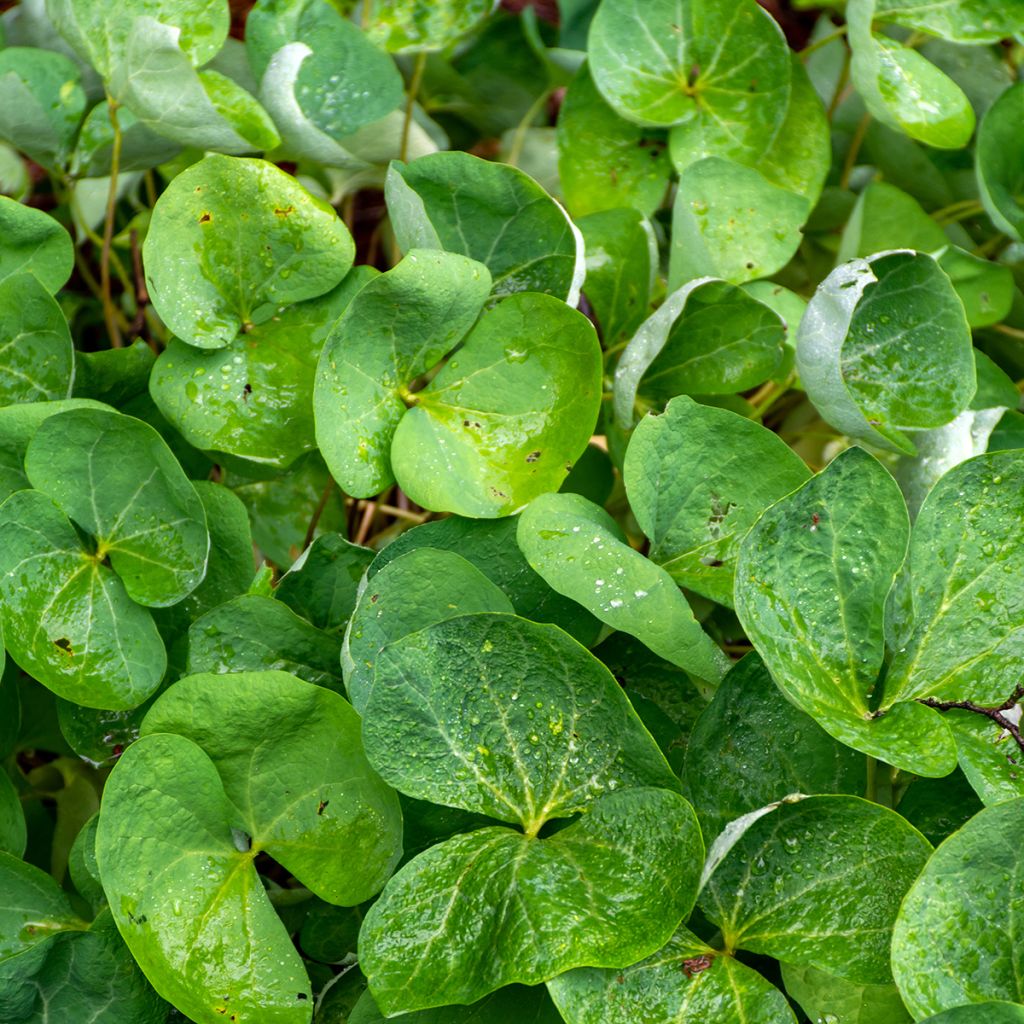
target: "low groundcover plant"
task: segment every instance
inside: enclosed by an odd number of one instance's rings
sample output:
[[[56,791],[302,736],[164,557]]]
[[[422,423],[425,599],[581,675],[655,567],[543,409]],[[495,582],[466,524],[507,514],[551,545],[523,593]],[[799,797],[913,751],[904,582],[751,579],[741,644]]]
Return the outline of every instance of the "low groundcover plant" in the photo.
[[[1024,0],[240,0],[21,0],[0,17],[0,1022],[9,1024],[799,1024],[1024,1024],[1024,228]]]

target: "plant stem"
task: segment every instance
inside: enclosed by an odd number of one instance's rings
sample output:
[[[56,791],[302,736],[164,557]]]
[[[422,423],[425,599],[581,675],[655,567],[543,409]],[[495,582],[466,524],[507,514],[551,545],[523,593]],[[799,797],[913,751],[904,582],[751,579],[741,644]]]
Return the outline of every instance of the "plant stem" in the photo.
[[[866,778],[865,799],[872,801],[876,801],[877,785],[877,769],[878,761],[874,756],[866,755]]]
[[[409,135],[417,95],[421,84],[427,58],[425,50],[417,54],[409,86],[402,132],[399,159],[404,162],[407,158]]]
[[[847,153],[839,183],[841,188],[847,188],[854,168],[871,119],[870,113],[866,113],[858,124],[852,139]]]
[[[122,348],[122,337],[111,295],[110,268],[111,249],[117,200],[117,190],[122,138],[117,116],[118,102],[108,95],[108,105],[113,134],[108,195],[100,264],[100,287],[105,321],[112,348]]]
[[[303,542],[303,550],[306,550],[312,542],[321,516],[335,485],[334,477],[329,477],[327,484],[323,491],[309,523]]]
[[[848,30],[845,24],[833,32],[815,41],[810,43],[801,51],[800,56],[801,60],[806,59],[809,55],[832,42],[842,38],[846,35]]]
[[[851,56],[850,51],[847,50],[844,57],[844,62],[839,75],[834,93],[829,105],[826,115],[828,120],[831,122],[844,94],[849,81]]]
[[[981,202],[977,200],[962,200],[941,209],[931,214],[932,218],[938,222],[944,224],[953,223],[984,212],[984,208]]]
[[[993,707],[982,706],[968,700],[958,701],[940,701],[934,698],[922,699],[918,702],[941,712],[957,709],[971,712],[988,718],[1001,727],[1012,736],[1019,749],[1024,753],[1024,738],[1018,725],[1006,717],[1003,713],[1015,707],[1024,695],[1024,686],[1017,685],[1012,695],[1000,705]]]
[[[550,90],[543,90],[517,125],[506,162],[510,165],[517,166],[526,138],[527,132],[540,112],[546,104],[550,96]]]

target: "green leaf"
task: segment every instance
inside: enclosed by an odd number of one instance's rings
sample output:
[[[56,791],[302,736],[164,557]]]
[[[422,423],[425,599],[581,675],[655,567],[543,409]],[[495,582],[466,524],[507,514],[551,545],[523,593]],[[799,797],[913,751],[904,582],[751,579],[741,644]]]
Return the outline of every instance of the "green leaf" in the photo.
[[[794,255],[802,238],[800,230],[811,212],[811,205],[805,197],[772,184],[760,171],[720,157],[709,157],[690,164],[681,174],[674,207],[669,277],[669,288],[676,288],[695,278],[716,275],[736,284],[772,275],[782,269]]]
[[[964,306],[969,325],[973,328],[988,326],[1002,321],[1009,315],[1012,307],[1014,290],[1012,272],[1009,267],[984,259],[957,247],[950,245],[936,255],[939,265],[951,280]]]
[[[44,212],[25,206],[5,196],[0,196],[0,283],[15,275],[25,272],[34,274],[51,294],[57,292],[67,280],[74,264],[73,245],[67,231],[53,218]]]
[[[155,734],[140,739],[125,751],[106,783],[97,836],[97,858],[116,924],[135,960],[157,992],[198,1024],[218,1024],[231,1014],[263,1024],[308,1024],[310,1017],[310,987],[303,966],[252,865],[253,849],[239,850],[232,838],[232,825],[242,825],[240,813],[231,805],[215,765],[199,746],[183,736]]]
[[[970,333],[962,304],[947,277],[932,257],[918,253],[900,251],[880,254],[868,260],[855,259],[835,269],[819,287],[809,305],[797,336],[797,368],[807,395],[828,422],[847,435],[890,450],[913,454],[914,446],[901,430],[940,427],[966,408],[977,389]]]
[[[224,348],[240,333],[268,321],[288,305],[325,294],[340,282],[352,265],[354,246],[348,231],[331,208],[308,193],[295,179],[267,162],[212,155],[176,176],[155,205],[143,251],[149,295],[162,319],[182,340],[201,348]]]
[[[929,1017],[921,1024],[1022,1024],[1024,1020],[1024,1006],[1003,1002],[988,1001],[971,1005],[959,1006],[933,1017]]]
[[[0,771],[0,852],[11,854],[15,857],[20,857],[24,854],[27,838],[27,827],[19,793],[6,771]]]
[[[598,88],[619,114],[639,124],[662,126],[683,125],[695,160],[715,152],[727,157],[733,152],[757,156],[768,147],[785,117],[790,91],[791,71],[790,54],[779,25],[752,0],[741,0],[727,5],[699,0],[604,0],[592,21],[588,42],[590,65]]]
[[[352,544],[337,534],[327,534],[315,539],[278,582],[275,592],[276,598],[319,629],[331,633],[343,630],[355,608],[359,583],[375,554],[371,550]]]
[[[347,689],[353,705],[363,715],[374,683],[374,669],[381,651],[387,644],[441,621],[477,612],[513,613],[512,604],[502,591],[475,566],[454,552],[427,547],[410,550],[387,563],[360,587],[359,598],[346,631],[342,659]]]
[[[30,273],[11,275],[0,282],[0,317],[4,320],[0,342],[0,405],[70,398],[74,376],[74,353],[67,322],[60,307],[40,281]]]
[[[475,614],[437,623],[390,644],[378,655],[374,685],[365,708],[364,735],[368,757],[383,778],[405,794],[522,825],[534,837],[546,821],[582,812],[604,792],[649,784],[677,790],[679,783],[611,675],[596,659],[557,628],[499,614]]]
[[[209,546],[205,512],[201,500],[162,438],[149,424],[121,414],[91,409],[76,409],[45,419],[30,442],[25,461],[26,473],[35,488],[49,496],[66,515],[96,539],[95,568],[107,557],[132,601],[158,608],[174,604],[193,591],[205,575]]]
[[[660,207],[668,187],[671,165],[666,152],[666,138],[662,132],[636,125],[620,117],[607,104],[594,84],[588,67],[584,65],[569,84],[559,113],[557,133],[559,177],[565,202],[571,213],[578,217],[618,208],[633,208],[649,217]]]
[[[622,429],[629,429],[633,423],[637,392],[661,403],[680,394],[730,394],[754,386],[772,376],[782,357],[786,326],[774,311],[732,284],[706,279],[694,280],[671,294],[660,308],[639,327],[621,357],[615,373],[614,404],[616,417]]]
[[[1020,512],[1014,499],[1024,485],[1024,450],[979,455],[960,464],[948,472],[928,494],[914,527],[909,556],[914,623],[906,645],[895,654],[886,679],[886,703],[920,697],[998,703],[1010,696],[1024,647],[1024,547],[1019,532]]]
[[[718,953],[686,929],[681,927],[668,944],[646,959],[623,969],[580,968],[548,981],[548,988],[566,1024],[633,1024],[637,1021],[671,1021],[675,1024],[695,1024],[706,1021],[741,1021],[745,1024],[795,1024],[796,1019],[783,994],[756,972],[730,956]]]
[[[986,113],[979,128],[975,155],[977,180],[981,200],[989,216],[998,229],[1019,241],[1024,237],[1024,206],[1019,198],[1024,190],[1024,164],[1017,147],[1015,129],[1024,113],[1024,84],[1016,84],[1005,91]]]
[[[441,251],[412,250],[392,270],[371,280],[351,300],[343,316],[326,338],[315,375],[314,402],[317,441],[332,473],[346,492],[358,497],[372,497],[394,482],[389,451],[398,424],[405,413],[409,386],[438,363],[459,342],[476,321],[490,290],[491,279],[486,267],[465,257]]]
[[[234,339],[226,347],[213,350],[199,349],[174,339],[156,361],[150,381],[150,392],[159,409],[188,442],[201,449],[223,452],[264,465],[285,468],[314,446],[313,393],[316,364],[324,342],[358,291],[376,275],[371,268],[361,267],[348,274],[339,285],[322,297],[292,306],[271,320]]]
[[[799,489],[768,508],[742,542],[737,566],[735,596],[738,618],[784,695],[841,742],[919,775],[939,778],[954,769],[955,749],[949,729],[935,712],[916,703],[889,703],[884,713],[878,713],[875,691],[884,656],[883,606],[905,558],[909,537],[908,516],[898,486],[883,466],[861,449],[849,449]]]
[[[378,554],[368,572],[369,579],[401,554],[419,547],[428,547],[454,552],[473,564],[508,596],[517,614],[532,621],[557,625],[585,646],[589,646],[596,640],[602,624],[577,603],[553,590],[529,565],[516,543],[517,519],[509,517],[496,520],[481,520],[449,516],[419,526],[400,535]]]
[[[324,900],[354,907],[378,892],[397,863],[401,852],[401,818],[396,795],[375,776],[363,752],[358,716],[342,697],[282,672],[262,671],[227,675],[197,674],[179,681],[156,701],[143,724],[143,744],[151,734],[174,733],[195,742],[209,756],[254,848],[263,849]],[[309,772],[309,758],[316,759],[317,772]]]
[[[339,665],[340,643],[307,622],[286,605],[272,598],[253,594],[244,594],[214,608],[195,620],[189,630],[188,669],[190,673],[230,673],[244,671],[278,670],[291,673],[308,682],[337,691],[342,690],[342,677]]]
[[[57,168],[67,164],[86,105],[86,96],[82,89],[78,70],[74,63],[62,54],[50,50],[13,46],[0,50],[0,137],[47,168]]]
[[[593,309],[604,345],[609,347],[622,337],[630,337],[649,312],[650,296],[658,263],[657,245],[652,227],[636,209],[612,209],[588,215],[579,221],[578,225],[585,242],[587,275],[586,280],[586,297]]]
[[[98,818],[98,812],[89,818],[76,837],[69,855],[68,872],[76,890],[96,913],[107,904],[100,877],[95,851],[95,841]]]
[[[547,839],[535,839],[503,827],[489,827],[455,837],[419,855],[396,874],[367,915],[360,937],[359,959],[378,1005],[387,1015],[456,1002],[469,1003],[506,984],[536,984],[579,965],[612,966],[646,957],[666,942],[692,905],[703,847],[692,811],[681,797],[667,790],[640,788],[612,794],[594,803],[580,820]]]
[[[794,793],[832,793],[861,794],[865,787],[865,757],[836,742],[812,719],[782,697],[760,658],[753,652],[732,668],[695,724],[687,746],[684,779],[707,840],[719,835],[732,820]]]
[[[152,349],[143,339],[138,339],[129,346],[75,353],[74,394],[100,400],[128,411],[125,407],[131,400],[145,394],[156,357]]]
[[[119,171],[147,170],[173,158],[182,149],[179,144],[158,134],[137,118],[128,108],[122,107],[116,112],[121,138]],[[108,176],[110,172],[114,135],[108,104],[99,103],[93,108],[86,117],[78,136],[74,158],[74,169],[88,178]]]
[[[1018,890],[1021,865],[1019,853],[1024,836],[1024,800],[1017,799],[983,810],[938,848],[904,900],[893,936],[892,968],[904,1002],[916,1019],[967,1003],[982,1003],[990,999],[1008,998],[1018,1003],[1024,1001],[1019,969],[1022,954],[1018,939],[1020,906],[1011,894]]]
[[[424,389],[413,395],[414,404],[398,423],[390,454],[397,483],[412,500],[426,508],[477,517],[497,517],[515,512],[537,496],[560,486],[572,464],[586,448],[598,416],[601,397],[601,354],[594,327],[582,314],[549,295],[519,294],[507,297],[485,314],[467,337],[464,344]]]
[[[404,93],[402,79],[393,61],[367,38],[360,29],[325,0],[260,0],[246,23],[246,46],[254,74],[261,80],[260,97],[280,128],[287,148],[315,160],[334,155],[332,149],[344,150],[345,137],[379,120],[402,104]]]
[[[433,0],[428,5],[415,0],[376,0],[364,28],[368,37],[375,43],[394,53],[403,53],[439,50],[467,32],[494,10],[492,0]]]
[[[934,845],[938,845],[980,811],[983,805],[974,792],[963,772],[957,770],[942,779],[913,779],[898,803],[898,813],[912,824]]]
[[[546,494],[534,500],[521,516],[516,538],[529,563],[552,587],[581,604],[609,626],[631,634],[658,655],[706,681],[716,684],[728,668],[729,661],[700,627],[685,597],[666,571],[630,547],[616,523],[604,510],[576,494]]]
[[[786,991],[804,1010],[811,1020],[827,1021],[832,1017],[830,1024],[911,1024],[912,1019],[904,1007],[898,991],[894,984],[874,985],[859,985],[811,967],[782,964],[782,973]]]
[[[930,146],[948,149],[962,149],[970,140],[975,127],[975,114],[966,95],[955,82],[915,50],[887,36],[872,33],[871,24],[878,0],[851,0],[846,10],[852,52],[851,78],[869,113],[884,124]]]
[[[632,512],[651,542],[648,558],[665,568],[678,584],[727,606],[732,606],[735,565],[741,541],[764,509],[806,481],[810,474],[803,462],[777,436],[760,425],[726,410],[698,404],[685,396],[670,400],[663,415],[644,417],[632,435],[623,467],[623,477]],[[713,305],[707,311],[721,310],[721,305]]]
[[[166,663],[165,649],[149,612],[131,601],[119,577],[85,549],[71,522],[47,496],[36,491],[18,491],[0,507],[0,619],[8,651],[20,667],[62,697],[88,707],[127,709],[139,704],[154,692],[162,680]]]
[[[986,806],[1024,797],[1024,774],[1021,770],[1018,745],[1003,727],[990,719],[974,713],[952,710],[945,718],[956,740],[959,763],[971,786]]]
[[[915,198],[884,180],[873,180],[860,194],[844,229],[837,258],[840,263],[859,257],[866,258],[883,251],[901,248],[929,252],[946,248],[948,240],[942,228],[925,211]]]
[[[881,21],[890,21],[955,42],[972,43],[994,43],[1018,33],[1024,23],[1024,2],[1020,0],[925,0],[875,0],[875,17]]]
[[[388,211],[398,245],[406,253],[415,248],[434,248],[462,254],[485,264],[492,275],[494,294],[501,296],[523,291],[550,293],[574,307],[577,303],[585,271],[582,239],[563,209],[529,175],[510,165],[487,161],[460,151],[429,155],[407,164],[395,160],[388,169],[385,190]]]
[[[792,964],[816,967],[853,982],[875,984],[890,981],[889,948],[891,932],[901,901],[928,860],[932,848],[924,837],[892,810],[852,796],[812,796],[781,804],[754,818],[718,864],[713,847],[705,873],[711,872],[698,901],[702,911],[722,930],[727,949],[743,949],[772,956]]]
[[[418,1011],[390,1018],[384,1018],[369,992],[362,997],[348,1019],[347,1024],[383,1024],[388,1019],[400,1024],[565,1024],[543,988],[513,985],[500,989],[469,1006],[454,1005]]]

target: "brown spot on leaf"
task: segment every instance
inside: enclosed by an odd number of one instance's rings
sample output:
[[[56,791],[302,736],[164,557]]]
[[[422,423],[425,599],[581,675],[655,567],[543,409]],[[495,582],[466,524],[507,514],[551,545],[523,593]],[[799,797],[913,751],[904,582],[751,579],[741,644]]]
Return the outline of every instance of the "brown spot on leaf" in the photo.
[[[199,223],[202,224],[210,222],[212,219],[212,215],[207,211],[203,212],[199,219]]]
[[[55,646],[70,657],[74,657],[74,651],[69,639],[65,637],[62,637],[52,642],[56,645]]]
[[[243,388],[243,401],[248,401],[248,397],[252,392],[252,388],[250,383],[246,382]]]
[[[681,965],[681,969],[687,978],[692,978],[696,975],[710,968],[712,965],[714,957],[710,954],[702,954],[702,955],[684,960]]]
[[[321,800],[318,805],[317,816],[322,815],[325,809],[328,805],[330,801],[328,800]]]
[[[539,450],[535,450],[527,455],[525,461],[528,463],[534,463],[538,461],[541,456],[542,452]]]
[[[275,215],[285,217],[291,214],[294,210],[294,205],[288,205],[287,207],[279,208],[275,208],[274,211]]]

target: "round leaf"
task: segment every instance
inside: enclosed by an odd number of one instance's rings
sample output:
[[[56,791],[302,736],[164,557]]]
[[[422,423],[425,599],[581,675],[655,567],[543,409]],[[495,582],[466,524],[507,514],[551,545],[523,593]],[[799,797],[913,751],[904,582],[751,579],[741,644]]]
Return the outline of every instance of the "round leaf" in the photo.
[[[415,0],[375,0],[365,31],[371,40],[393,53],[421,52],[441,49],[465,33],[489,14],[493,9],[493,0],[432,0],[428,5]]]
[[[648,785],[678,788],[677,780],[610,673],[588,652],[559,629],[500,614],[478,614],[440,622],[391,644],[378,656],[374,686],[365,710],[364,739],[370,761],[383,778],[407,795],[521,824],[533,836],[547,820],[583,811],[601,794],[620,788]]]
[[[976,150],[976,169],[980,195],[986,211],[1000,230],[1018,240],[1024,239],[1024,207],[1018,198],[1024,190],[1024,158],[1021,153],[1016,127],[1024,116],[1024,82],[1006,89],[986,114],[979,129]]]
[[[173,332],[187,342],[202,348],[222,348],[234,340],[238,332],[269,321],[283,306],[322,295],[339,283],[353,264],[354,246],[348,231],[328,205],[310,195],[293,177],[264,161],[212,155],[177,175],[155,205],[144,249],[147,285],[154,307]]]
[[[892,968],[904,1002],[917,1019],[963,1004],[1005,998],[1024,1003],[1020,966],[1024,952],[1019,939],[1021,906],[1010,894],[1019,890],[1022,863],[1019,854],[1024,837],[1024,800],[1018,799],[984,809],[937,849],[905,899],[893,936]]]
[[[42,211],[27,207],[6,196],[0,196],[0,283],[14,275],[25,272],[34,274],[51,294],[57,292],[68,279],[74,263],[73,246],[67,231],[52,217]]]
[[[0,405],[28,402],[45,401],[70,397],[74,375],[74,352],[68,326],[60,307],[40,281],[30,273],[11,275],[0,282]]]
[[[598,416],[601,392],[601,353],[593,326],[582,314],[549,295],[521,294],[507,297],[485,314],[467,337],[463,346],[423,390],[414,394],[415,405],[402,417],[394,436],[390,458],[396,479],[409,498],[426,508],[479,517],[495,517],[513,513],[536,496],[560,486],[572,464],[586,448]]]

